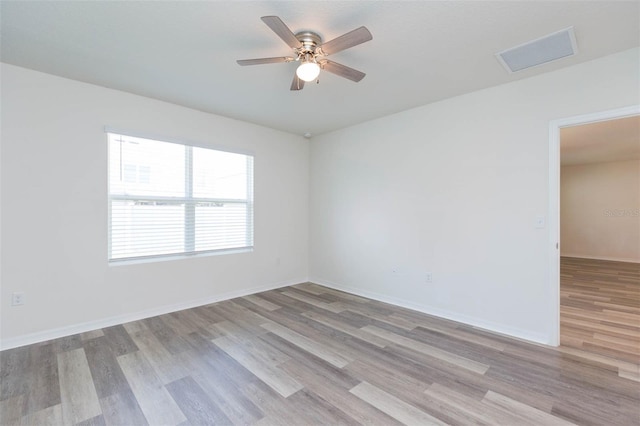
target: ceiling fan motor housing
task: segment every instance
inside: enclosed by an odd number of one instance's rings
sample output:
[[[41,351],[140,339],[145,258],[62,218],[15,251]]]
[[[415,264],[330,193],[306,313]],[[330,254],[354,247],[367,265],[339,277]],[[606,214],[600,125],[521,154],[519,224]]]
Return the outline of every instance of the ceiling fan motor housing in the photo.
[[[316,52],[316,48],[321,44],[321,37],[317,34],[313,32],[307,31],[295,33],[295,37],[299,40],[302,45],[295,50],[303,57],[308,53],[312,54],[314,57],[321,52]]]

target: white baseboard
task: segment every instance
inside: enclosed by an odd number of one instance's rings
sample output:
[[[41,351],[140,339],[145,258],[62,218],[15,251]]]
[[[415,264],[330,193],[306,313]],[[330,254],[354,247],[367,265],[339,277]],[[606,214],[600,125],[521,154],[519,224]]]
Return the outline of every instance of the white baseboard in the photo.
[[[4,339],[0,339],[0,350],[5,350],[67,336],[90,331],[156,316],[231,299],[261,292],[297,284],[307,282],[307,278],[295,280],[266,285],[219,294],[208,297],[175,304],[161,306],[142,311],[86,322],[63,327],[31,333],[25,335]]]
[[[309,277],[310,282],[352,294],[424,313],[472,326],[476,328],[544,345],[551,346],[551,336],[532,332],[508,326],[504,324],[487,321],[478,318],[444,310],[427,305],[421,304],[387,295],[342,285],[316,277]]]
[[[584,259],[595,260],[614,261],[618,262],[635,263],[640,263],[640,259],[626,258],[615,257],[599,256],[592,256],[580,254],[569,254],[561,253],[560,257],[567,257]]]

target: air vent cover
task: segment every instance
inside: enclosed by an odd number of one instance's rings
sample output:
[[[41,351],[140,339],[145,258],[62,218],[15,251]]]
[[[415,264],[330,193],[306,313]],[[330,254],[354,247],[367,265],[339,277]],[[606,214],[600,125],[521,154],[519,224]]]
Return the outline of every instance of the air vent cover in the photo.
[[[568,28],[495,54],[502,65],[511,73],[523,70],[563,58],[575,55],[577,52],[577,47],[573,27]]]

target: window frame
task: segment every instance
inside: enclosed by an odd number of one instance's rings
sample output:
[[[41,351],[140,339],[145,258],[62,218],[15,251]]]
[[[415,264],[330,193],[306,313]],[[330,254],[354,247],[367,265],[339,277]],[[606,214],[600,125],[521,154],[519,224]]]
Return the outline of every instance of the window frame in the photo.
[[[234,150],[217,146],[207,146],[190,142],[155,136],[144,135],[116,130],[105,126],[105,132],[107,140],[107,163],[108,247],[107,257],[109,265],[170,260],[181,258],[189,258],[201,256],[248,252],[253,251],[254,245],[254,169],[255,157],[252,153],[240,150]],[[112,136],[139,138],[157,142],[175,144],[184,147],[185,157],[185,189],[184,196],[160,196],[111,194],[111,140]],[[132,201],[172,203],[179,205],[184,205],[184,251],[147,255],[138,255],[113,258],[112,201]],[[193,168],[194,148],[241,155],[246,157],[246,199],[206,197],[193,197],[193,183],[195,179]],[[228,204],[240,204],[246,206],[245,227],[245,246],[239,247],[229,247],[201,250],[196,250],[196,205],[205,203]]]

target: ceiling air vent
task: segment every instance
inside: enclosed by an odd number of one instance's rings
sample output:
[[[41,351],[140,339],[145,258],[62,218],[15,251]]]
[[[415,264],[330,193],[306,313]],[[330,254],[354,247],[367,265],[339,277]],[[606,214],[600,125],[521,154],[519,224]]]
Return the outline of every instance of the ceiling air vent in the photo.
[[[578,52],[573,27],[568,28],[537,39],[503,51],[496,54],[497,59],[506,68],[508,72],[512,73],[574,55]]]

